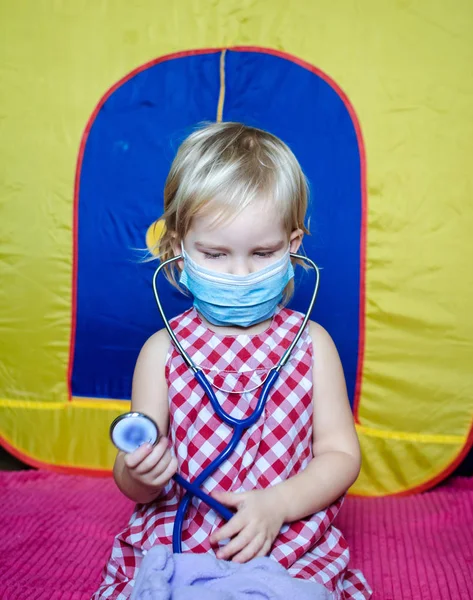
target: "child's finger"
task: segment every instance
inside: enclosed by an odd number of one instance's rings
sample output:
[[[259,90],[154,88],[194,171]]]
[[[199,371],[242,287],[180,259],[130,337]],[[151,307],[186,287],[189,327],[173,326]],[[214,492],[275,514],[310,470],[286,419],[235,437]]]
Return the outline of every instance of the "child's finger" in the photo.
[[[256,535],[240,552],[233,556],[232,561],[239,563],[244,563],[250,560],[259,554],[265,546],[265,535],[261,533]]]
[[[160,475],[164,473],[169,465],[172,459],[172,454],[167,448],[164,453],[157,463],[153,467],[149,472],[145,473],[151,481],[157,479]]]
[[[152,485],[160,487],[168,482],[176,472],[178,467],[178,463],[176,458],[172,457],[171,461],[164,472],[154,480],[152,481]]]
[[[270,540],[266,539],[262,547],[258,552],[255,557],[263,557],[268,555],[271,549],[272,543]]]
[[[124,460],[126,466],[131,469],[135,468],[138,464],[142,462],[151,452],[153,448],[151,444],[147,443],[142,445],[131,453],[125,455]]]
[[[158,444],[154,446],[151,452],[144,458],[142,462],[138,464],[135,468],[135,472],[140,475],[145,475],[152,471],[157,465],[165,454],[167,450],[167,441],[160,440]]]
[[[210,541],[213,545],[226,539],[232,538],[238,534],[245,526],[246,524],[237,513],[234,517],[233,517],[225,524],[211,535]]]
[[[238,508],[243,501],[244,492],[240,493],[229,492],[217,491],[213,491],[210,495],[223,504],[227,506],[234,507]]]
[[[238,553],[251,543],[253,539],[252,532],[248,528],[244,528],[238,535],[232,539],[223,547],[218,550],[216,554],[217,558],[225,560],[229,559]]]

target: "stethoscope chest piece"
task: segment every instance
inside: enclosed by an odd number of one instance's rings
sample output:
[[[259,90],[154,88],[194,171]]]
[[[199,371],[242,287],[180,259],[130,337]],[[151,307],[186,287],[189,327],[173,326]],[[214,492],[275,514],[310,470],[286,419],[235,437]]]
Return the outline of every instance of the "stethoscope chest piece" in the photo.
[[[156,444],[159,438],[159,430],[157,425],[153,419],[142,413],[138,412],[128,412],[117,417],[112,423],[110,427],[110,437],[114,445],[120,450],[127,453],[133,452],[137,448],[145,443]]]

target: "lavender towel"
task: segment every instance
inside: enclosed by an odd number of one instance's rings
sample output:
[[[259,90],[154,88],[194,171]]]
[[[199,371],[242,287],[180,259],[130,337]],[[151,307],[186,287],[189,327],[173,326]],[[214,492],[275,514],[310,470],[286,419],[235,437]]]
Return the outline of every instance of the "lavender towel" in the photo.
[[[332,596],[328,590],[319,584],[291,577],[281,565],[269,558],[256,558],[244,564],[239,564],[220,560],[209,554],[172,554],[170,550],[163,546],[155,546],[143,558],[130,600],[206,600],[285,600],[292,598],[299,600],[329,600]]]

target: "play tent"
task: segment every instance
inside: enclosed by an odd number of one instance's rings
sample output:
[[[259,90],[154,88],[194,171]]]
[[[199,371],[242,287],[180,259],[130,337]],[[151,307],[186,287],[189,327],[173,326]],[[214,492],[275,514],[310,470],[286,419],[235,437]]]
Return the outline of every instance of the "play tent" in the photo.
[[[305,250],[322,268],[321,290],[314,317],[328,329],[339,347],[363,453],[363,471],[352,492],[362,495],[399,494],[428,488],[451,472],[472,446],[473,318],[471,310],[473,227],[471,156],[473,127],[469,114],[473,95],[470,34],[473,11],[465,0],[454,10],[427,2],[380,4],[370,0],[360,3],[260,2],[249,10],[230,0],[213,7],[182,1],[168,5],[147,1],[99,6],[93,3],[50,5],[28,2],[4,4],[0,21],[6,57],[1,68],[3,77],[0,212],[2,237],[0,269],[0,440],[4,447],[27,463],[55,470],[104,474],[111,470],[115,451],[108,438],[108,426],[115,416],[128,410],[134,361],[144,340],[161,326],[150,286],[154,263],[142,260],[161,212],[164,178],[179,143],[199,122],[232,119],[270,130],[286,141],[298,156],[311,184],[311,236],[305,240]],[[166,310],[171,316],[189,305],[163,281]],[[298,292],[291,306],[305,311],[310,285],[307,275],[298,274]]]

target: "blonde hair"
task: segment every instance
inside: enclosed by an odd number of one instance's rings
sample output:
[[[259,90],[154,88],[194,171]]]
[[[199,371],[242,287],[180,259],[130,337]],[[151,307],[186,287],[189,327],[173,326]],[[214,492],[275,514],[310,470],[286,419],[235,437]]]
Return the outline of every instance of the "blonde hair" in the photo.
[[[159,260],[164,261],[174,256],[173,246],[185,238],[195,215],[204,211],[214,210],[219,220],[234,217],[262,195],[269,198],[275,209],[281,216],[288,235],[297,228],[309,234],[304,222],[308,200],[308,183],[297,160],[287,145],[275,136],[265,131],[234,122],[208,124],[192,133],[181,145],[171,166],[164,188],[164,212],[161,218],[164,222],[164,231],[156,247]],[[171,283],[177,286],[176,262],[170,264],[166,274]],[[292,286],[289,293],[284,295],[290,297]]]

